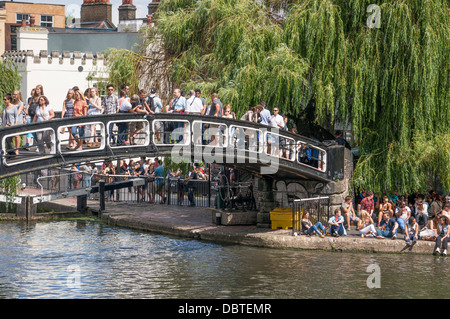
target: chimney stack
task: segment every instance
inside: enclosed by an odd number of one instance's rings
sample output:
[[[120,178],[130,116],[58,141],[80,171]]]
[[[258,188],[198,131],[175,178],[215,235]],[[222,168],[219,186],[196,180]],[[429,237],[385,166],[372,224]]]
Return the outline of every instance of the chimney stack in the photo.
[[[107,0],[83,0],[83,3],[81,7],[81,16],[80,23],[91,22],[100,22],[105,21],[110,26],[114,28],[115,27],[112,21],[112,4]]]
[[[122,0],[122,5],[118,7],[119,15],[119,21],[128,20],[135,20],[136,18],[136,12],[137,8],[133,5],[133,1],[131,0]]]

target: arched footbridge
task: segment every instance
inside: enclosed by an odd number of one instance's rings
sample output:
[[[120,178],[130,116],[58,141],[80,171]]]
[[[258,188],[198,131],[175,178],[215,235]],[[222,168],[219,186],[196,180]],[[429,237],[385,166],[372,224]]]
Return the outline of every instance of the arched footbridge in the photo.
[[[264,175],[284,179],[305,179],[327,182],[342,178],[344,169],[344,148],[331,142],[327,144],[283,130],[246,121],[188,114],[175,114],[163,113],[147,116],[136,114],[119,113],[114,114],[58,119],[42,122],[0,128],[1,154],[0,179],[42,169],[66,166],[75,163],[89,161],[93,162],[110,159],[145,157],[163,157],[182,158],[186,161],[212,163],[247,171],[258,176]],[[76,136],[72,138],[69,133],[72,127],[84,127],[84,144],[78,149],[69,148],[69,143],[75,144],[78,140]],[[24,147],[28,137],[33,136],[38,142],[37,146]],[[22,145],[16,149],[14,141],[18,135]],[[94,144],[89,148],[86,143],[90,137],[94,139]]]

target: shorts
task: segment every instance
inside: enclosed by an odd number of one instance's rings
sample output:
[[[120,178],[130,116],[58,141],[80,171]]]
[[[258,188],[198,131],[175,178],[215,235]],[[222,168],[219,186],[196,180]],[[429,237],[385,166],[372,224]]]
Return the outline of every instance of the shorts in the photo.
[[[130,127],[129,125],[130,131],[131,132],[142,131],[142,130],[144,127],[144,123],[141,121],[137,122],[130,122]]]
[[[165,184],[163,183],[159,183],[161,184],[156,184],[156,191],[159,192],[163,192],[164,190],[164,188]]]

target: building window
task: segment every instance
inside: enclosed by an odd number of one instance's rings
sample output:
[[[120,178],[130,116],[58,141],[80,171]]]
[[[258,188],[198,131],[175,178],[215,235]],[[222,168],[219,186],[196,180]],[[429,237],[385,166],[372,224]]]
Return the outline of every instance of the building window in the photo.
[[[17,49],[17,38],[16,36],[12,36],[10,37],[11,45],[11,49],[12,51],[16,51]]]
[[[41,26],[46,27],[53,27],[53,16],[51,15],[41,15]]]
[[[21,24],[23,19],[24,20],[25,20],[28,25],[30,21],[30,16],[29,14],[17,13],[16,16],[16,23]]]
[[[14,25],[10,25],[10,50],[14,50],[13,51],[17,50],[17,34],[16,36],[17,30],[20,26]]]

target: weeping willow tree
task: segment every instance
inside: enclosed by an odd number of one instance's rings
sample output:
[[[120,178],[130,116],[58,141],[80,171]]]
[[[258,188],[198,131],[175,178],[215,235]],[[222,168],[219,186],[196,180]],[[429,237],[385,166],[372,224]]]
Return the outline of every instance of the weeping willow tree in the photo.
[[[381,16],[379,29],[368,24],[372,12],[366,12],[372,0],[261,0],[162,0],[155,17],[156,27],[145,31],[146,45],[157,42],[164,54],[166,76],[172,85],[188,89],[201,88],[205,96],[217,91],[222,101],[231,104],[238,116],[264,99],[270,107],[276,106],[291,118],[296,119],[307,116],[309,120],[320,126],[332,129],[337,122],[351,124],[354,136],[354,146],[359,146],[361,156],[356,163],[353,180],[354,186],[379,191],[397,191],[404,193],[427,189],[437,175],[446,191],[450,189],[450,87],[449,76],[450,50],[449,46],[450,26],[449,3],[444,0],[400,0],[378,1]],[[132,60],[137,68],[152,58],[149,54],[134,55]],[[150,78],[155,70],[151,67],[139,73],[147,73]]]
[[[3,98],[7,93],[12,94],[16,90],[20,89],[20,76],[17,71],[17,67],[15,63],[9,59],[0,60],[0,72],[1,76],[0,85],[0,94]],[[7,178],[0,179],[0,193],[6,195],[7,199],[10,199],[16,195],[18,191],[19,181],[20,180],[19,176],[15,176]],[[2,98],[0,105],[0,112],[2,115],[5,106]],[[10,205],[6,204],[6,209],[8,209]]]

